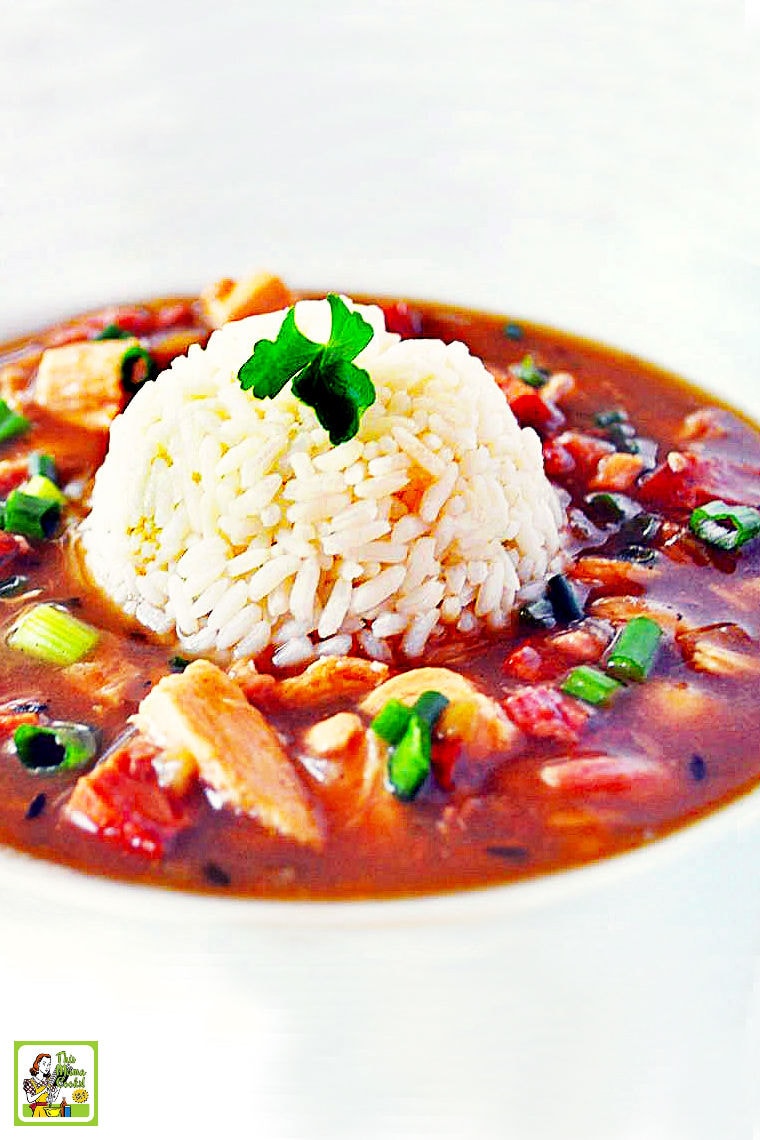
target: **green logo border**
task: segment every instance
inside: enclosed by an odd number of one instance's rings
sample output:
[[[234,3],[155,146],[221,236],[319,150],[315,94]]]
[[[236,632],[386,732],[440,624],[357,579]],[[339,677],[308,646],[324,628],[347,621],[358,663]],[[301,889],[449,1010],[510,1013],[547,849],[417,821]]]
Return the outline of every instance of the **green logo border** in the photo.
[[[13,1096],[14,1126],[40,1126],[51,1125],[61,1127],[97,1125],[99,1108],[98,1095],[98,1041],[60,1039],[55,1042],[46,1042],[32,1039],[14,1041],[14,1091]],[[18,1109],[19,1069],[19,1047],[30,1045],[51,1046],[55,1044],[64,1044],[68,1046],[90,1046],[93,1051],[93,1115],[91,1119],[83,1120],[72,1118],[67,1119],[65,1125],[59,1125],[55,1119],[42,1120],[24,1119],[19,1116]]]

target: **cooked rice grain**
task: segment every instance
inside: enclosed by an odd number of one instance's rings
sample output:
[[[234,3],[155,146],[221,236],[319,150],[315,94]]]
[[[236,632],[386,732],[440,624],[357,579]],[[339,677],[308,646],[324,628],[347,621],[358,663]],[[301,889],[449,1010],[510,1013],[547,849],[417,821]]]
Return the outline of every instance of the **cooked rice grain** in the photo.
[[[284,312],[246,318],[215,331],[205,351],[195,345],[154,382],[146,384],[112,425],[109,453],[96,478],[90,514],[81,526],[84,557],[92,577],[122,610],[159,634],[174,629],[184,651],[240,657],[275,646],[275,664],[296,665],[328,652],[347,652],[354,644],[378,658],[389,658],[388,637],[398,637],[406,655],[420,656],[430,635],[450,623],[462,630],[503,626],[520,590],[546,575],[559,552],[561,509],[543,471],[539,441],[531,429],[520,429],[493,377],[463,344],[418,339],[405,341],[385,330],[381,309],[349,303],[373,325],[374,338],[356,360],[373,378],[378,400],[363,416],[357,438],[333,448],[313,412],[286,388],[274,399],[259,400],[241,389],[236,374],[258,340],[276,337]],[[326,340],[331,322],[327,301],[298,303],[298,327],[314,340]]]

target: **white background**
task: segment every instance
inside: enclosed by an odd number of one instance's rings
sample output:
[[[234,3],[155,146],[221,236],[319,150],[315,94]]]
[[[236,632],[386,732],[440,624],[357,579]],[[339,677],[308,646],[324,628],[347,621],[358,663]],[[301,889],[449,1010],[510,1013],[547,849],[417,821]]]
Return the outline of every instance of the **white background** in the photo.
[[[754,0],[0,0],[0,333],[12,333],[87,305],[195,288],[213,277],[267,265],[296,284],[402,292],[473,304],[555,323],[644,352],[750,404],[760,378],[760,29]],[[456,1089],[456,1114],[420,1116],[411,1072],[404,1077],[407,1099],[376,1106],[376,1088],[340,1079],[352,1071],[352,1037],[330,1036],[332,1054],[320,1057],[294,1050],[293,1008],[285,1012],[251,994],[272,947],[198,916],[177,918],[171,901],[134,916],[119,894],[101,910],[102,893],[69,893],[54,875],[45,885],[10,866],[0,880],[0,1135],[11,1134],[12,1039],[53,1034],[101,1041],[101,1132],[107,1137],[216,1126],[226,1135],[390,1139],[506,1135],[487,1107],[470,1102],[455,1073],[439,1072],[443,1088]],[[340,974],[318,974],[323,946],[315,939],[315,979],[326,976],[331,987],[320,994],[319,1015],[337,1024],[359,1024],[364,991],[342,987]],[[364,966],[381,988],[397,976],[384,953],[382,930]],[[401,985],[412,1006],[426,970],[419,959],[401,971]],[[462,949],[457,968],[468,979],[478,970],[478,946]],[[433,1010],[455,1002],[449,1032],[455,1032],[457,990],[425,997]],[[309,970],[293,981],[305,1012]],[[488,1041],[472,1041],[471,1076]],[[677,1134],[653,1130],[624,1134],[649,1139]],[[288,1113],[286,1065],[295,1065]],[[574,1089],[558,1084],[570,1112]],[[392,1040],[391,1006],[381,1030]]]

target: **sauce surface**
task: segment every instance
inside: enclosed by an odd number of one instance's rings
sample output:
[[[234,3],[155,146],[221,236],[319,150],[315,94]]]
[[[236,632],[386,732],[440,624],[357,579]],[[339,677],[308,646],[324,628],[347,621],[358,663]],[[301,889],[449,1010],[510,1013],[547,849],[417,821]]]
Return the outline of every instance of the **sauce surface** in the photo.
[[[463,341],[493,370],[520,421],[542,434],[546,468],[567,506],[569,562],[565,570],[583,615],[541,630],[525,612],[508,631],[476,639],[457,633],[429,642],[423,661],[392,660],[391,673],[425,664],[460,671],[525,733],[521,747],[509,756],[478,755],[433,739],[433,772],[411,804],[389,793],[353,818],[346,803],[357,787],[350,773],[335,781],[304,745],[305,732],[338,711],[354,711],[361,698],[336,693],[321,701],[282,701],[274,689],[261,693],[260,708],[281,739],[324,822],[326,841],[319,852],[272,833],[247,816],[214,805],[198,786],[185,793],[182,810],[189,818],[155,858],[71,822],[64,807],[81,772],[29,771],[20,764],[12,743],[19,716],[92,724],[101,732],[101,753],[117,740],[143,697],[170,669],[175,649],[126,624],[87,583],[78,565],[73,527],[86,510],[87,489],[108,444],[105,432],[76,429],[33,404],[33,383],[44,348],[90,338],[111,322],[134,333],[160,366],[210,332],[195,298],[171,298],[94,313],[0,348],[0,368],[6,398],[19,397],[32,430],[1,445],[0,496],[17,485],[29,451],[54,455],[62,486],[80,485],[83,498],[71,497],[61,533],[49,542],[32,542],[4,554],[0,577],[24,576],[23,592],[0,599],[4,637],[29,604],[51,600],[103,631],[92,669],[55,667],[4,646],[0,664],[0,843],[92,873],[179,889],[286,898],[357,898],[436,892],[500,883],[581,864],[641,845],[684,825],[752,787],[760,775],[760,706],[756,699],[760,662],[760,541],[731,553],[702,542],[688,527],[692,508],[717,499],[754,506],[760,502],[760,436],[754,427],[683,381],[628,355],[546,328],[431,304],[382,301],[390,327],[411,335]],[[616,635],[637,614],[661,625],[662,640],[649,678],[626,685],[605,708],[562,693],[564,679],[579,663],[602,669]],[[526,386],[515,372],[529,355],[551,388]],[[624,518],[606,499],[623,495]],[[638,461],[608,461],[623,454]],[[247,694],[257,704],[256,685]]]

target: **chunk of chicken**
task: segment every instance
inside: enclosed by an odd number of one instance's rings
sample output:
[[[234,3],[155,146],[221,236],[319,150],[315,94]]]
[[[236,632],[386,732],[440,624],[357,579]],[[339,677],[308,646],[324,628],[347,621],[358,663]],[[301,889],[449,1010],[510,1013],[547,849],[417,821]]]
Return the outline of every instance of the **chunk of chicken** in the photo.
[[[238,320],[245,317],[275,311],[290,306],[293,302],[292,294],[280,278],[266,271],[261,271],[238,282],[228,278],[221,279],[210,286],[202,293],[200,299],[204,315],[211,327],[218,328],[230,321]]]
[[[353,712],[340,712],[311,726],[304,735],[304,743],[309,751],[321,757],[334,756],[343,752],[364,732],[363,721]]]
[[[472,756],[482,756],[498,751],[503,755],[516,752],[523,738],[519,729],[513,724],[495,701],[481,693],[468,679],[450,669],[434,667],[423,667],[393,677],[372,691],[359,706],[364,715],[375,717],[389,700],[395,699],[410,707],[424,691],[438,691],[450,701],[436,724],[436,734],[446,739],[456,740],[467,746]]]
[[[81,342],[48,349],[42,355],[34,387],[34,399],[37,405],[46,409],[62,421],[93,431],[106,431],[124,404],[124,391],[122,381],[122,365],[125,353],[140,343],[134,338]]]
[[[382,663],[348,656],[326,656],[312,663],[299,675],[280,681],[268,674],[258,672],[253,662],[246,660],[234,663],[228,673],[240,686],[253,704],[263,707],[307,705],[323,705],[339,698],[351,699],[361,695],[387,679],[389,671],[388,666]]]
[[[323,840],[322,832],[303,787],[289,758],[274,731],[261,713],[247,702],[241,689],[219,668],[206,660],[196,660],[183,673],[164,677],[143,700],[134,719],[139,730],[168,755],[169,759],[191,757],[196,765],[200,779],[216,792],[220,801],[258,820],[264,827],[309,846],[319,847]]]
[[[635,617],[644,616],[656,622],[663,629],[673,633],[678,629],[687,627],[683,617],[672,605],[629,595],[604,596],[595,600],[589,608],[592,616],[614,622],[625,622]]]

